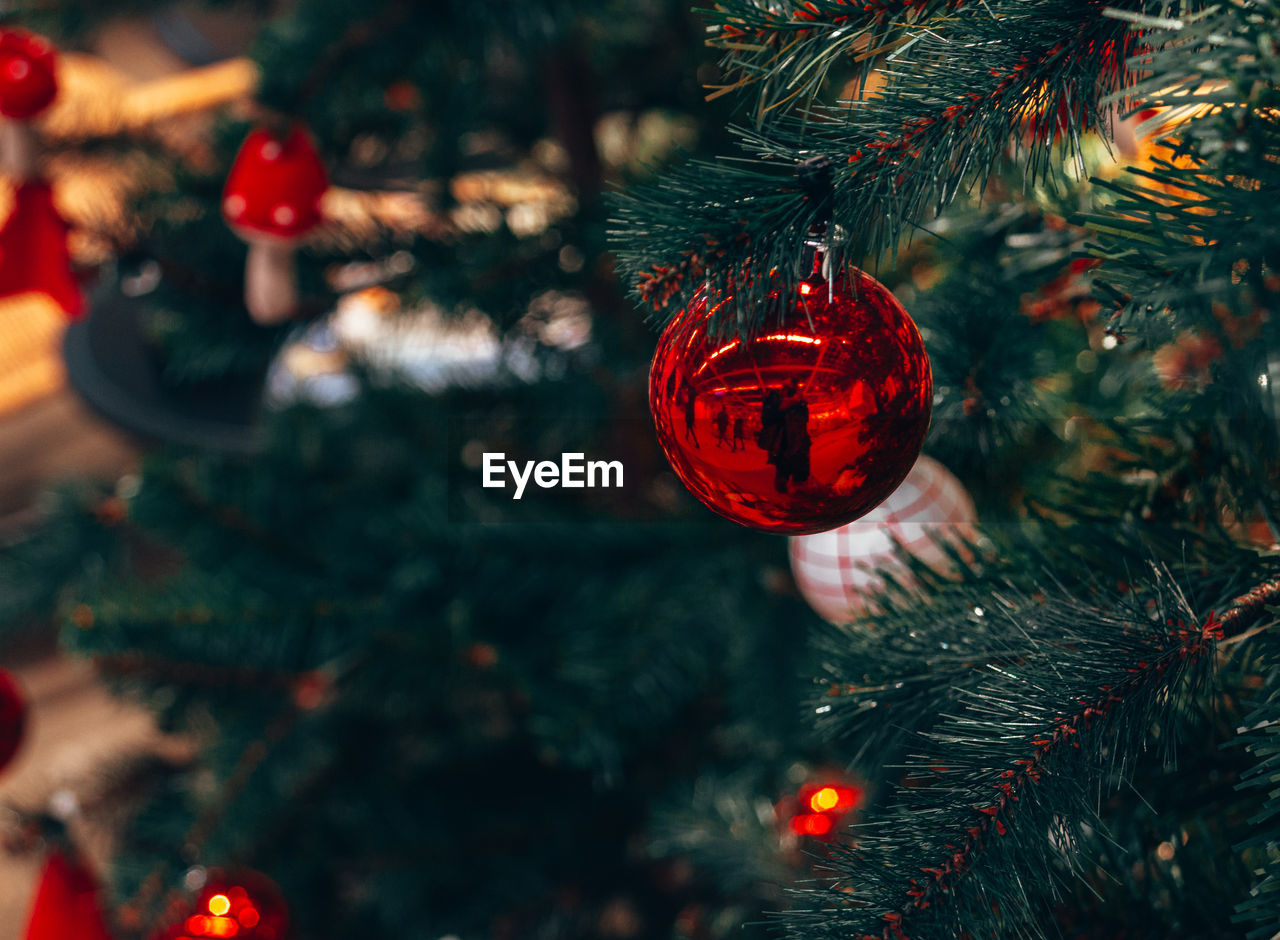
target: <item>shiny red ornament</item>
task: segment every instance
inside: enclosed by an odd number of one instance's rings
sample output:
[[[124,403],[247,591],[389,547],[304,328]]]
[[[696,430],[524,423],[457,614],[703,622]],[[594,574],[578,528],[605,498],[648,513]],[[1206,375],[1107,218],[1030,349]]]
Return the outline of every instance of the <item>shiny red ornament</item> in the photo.
[[[185,912],[178,914],[170,926],[154,936],[153,940],[202,940],[206,938],[246,940],[285,940],[289,935],[289,918],[286,904],[278,888],[266,876],[250,871],[210,872],[193,905]]]
[[[13,759],[23,740],[27,722],[27,706],[25,698],[15,678],[7,671],[0,669],[0,770],[4,769]]]
[[[932,408],[932,377],[928,357],[916,326],[890,290],[852,266],[836,276],[832,288],[820,276],[799,283],[780,324],[776,319],[753,340],[713,338],[708,331],[709,312],[705,292],[675,318],[660,338],[650,374],[649,399],[659,441],[679,479],[709,508],[742,525],[776,533],[801,534],[829,530],[864,515],[886,498],[907,476],[923,444]]]
[[[47,181],[36,179],[23,182],[15,189],[13,211],[0,229],[0,298],[28,292],[42,293],[54,301],[70,319],[78,319],[84,314],[84,297],[73,271],[67,240],[69,226],[55,207],[51,186]]]
[[[54,46],[42,37],[19,28],[0,29],[0,115],[12,119],[25,120],[33,117],[45,109],[55,99],[58,88],[56,71],[57,55]]]
[[[85,862],[56,850],[48,856],[28,922],[25,940],[111,940],[105,924],[99,896],[99,886],[94,875]]]
[[[222,205],[223,215],[229,225],[244,235],[263,234],[291,241],[300,238],[322,220],[320,201],[329,185],[326,170],[306,130],[301,125],[295,125],[281,138],[265,128],[256,129],[243,142],[225,183]]]

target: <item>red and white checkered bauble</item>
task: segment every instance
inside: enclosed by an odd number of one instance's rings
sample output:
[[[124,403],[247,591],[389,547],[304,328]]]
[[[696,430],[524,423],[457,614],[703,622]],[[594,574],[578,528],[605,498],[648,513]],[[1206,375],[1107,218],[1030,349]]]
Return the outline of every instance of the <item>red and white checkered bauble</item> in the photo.
[[[884,585],[874,571],[901,569],[904,563],[895,555],[895,539],[911,554],[935,568],[945,561],[946,556],[935,540],[956,535],[972,535],[969,526],[977,520],[973,502],[961,483],[939,462],[921,454],[903,483],[880,505],[857,520],[830,531],[791,538],[789,548],[793,573],[802,594],[817,613],[833,623],[847,622],[866,609],[868,602]]]

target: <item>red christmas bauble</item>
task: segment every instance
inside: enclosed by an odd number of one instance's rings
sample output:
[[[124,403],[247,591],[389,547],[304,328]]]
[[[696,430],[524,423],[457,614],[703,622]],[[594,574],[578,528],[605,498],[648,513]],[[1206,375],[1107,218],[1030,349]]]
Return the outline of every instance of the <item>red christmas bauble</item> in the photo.
[[[170,926],[154,936],[154,940],[194,940],[235,937],[239,940],[284,940],[288,936],[289,918],[286,904],[278,888],[266,876],[250,871],[230,871],[226,872],[210,872],[207,881],[197,896],[193,907],[178,916]]]
[[[234,228],[252,234],[264,234],[286,239],[298,239],[322,220],[321,199],[329,185],[326,170],[305,129],[295,124],[283,138],[264,128],[253,131],[243,142],[226,181],[222,203],[224,219]]]
[[[7,671],[0,669],[0,770],[5,767],[12,761],[22,742],[27,724],[27,707],[25,698],[15,678]]]
[[[11,119],[26,120],[44,110],[55,99],[58,89],[56,71],[56,50],[46,39],[19,28],[0,29],[0,115]]]
[[[739,524],[772,532],[800,534],[829,530],[864,515],[886,498],[907,476],[922,446],[932,410],[932,378],[928,357],[916,326],[891,292],[866,273],[851,267],[835,278],[833,290],[820,276],[801,282],[778,320],[752,340],[713,338],[708,331],[709,312],[705,292],[675,318],[660,338],[650,374],[649,398],[659,441],[679,479],[708,507]]]

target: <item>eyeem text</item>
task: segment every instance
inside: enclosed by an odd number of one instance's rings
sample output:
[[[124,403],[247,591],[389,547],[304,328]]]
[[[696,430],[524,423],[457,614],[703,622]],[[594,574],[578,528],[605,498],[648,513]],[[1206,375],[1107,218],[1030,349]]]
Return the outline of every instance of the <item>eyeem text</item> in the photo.
[[[506,459],[505,453],[484,453],[482,486],[486,488],[506,488],[508,473],[514,485],[513,499],[520,500],[530,480],[540,488],[606,488],[623,486],[624,471],[621,461],[586,460],[585,453],[562,453],[558,463],[551,460],[518,462]]]

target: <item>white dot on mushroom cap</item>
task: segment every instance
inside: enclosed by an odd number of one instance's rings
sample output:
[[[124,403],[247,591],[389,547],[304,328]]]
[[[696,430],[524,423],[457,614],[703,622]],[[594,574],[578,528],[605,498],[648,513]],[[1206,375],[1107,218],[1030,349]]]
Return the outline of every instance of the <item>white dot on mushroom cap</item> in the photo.
[[[6,69],[7,75],[14,80],[20,80],[25,79],[30,72],[30,65],[25,59],[11,59],[7,64]]]
[[[233,218],[237,218],[243,214],[246,208],[246,201],[244,197],[238,194],[234,194],[226,197],[223,204],[224,212],[229,216]]]
[[[282,153],[282,148],[279,142],[273,141],[267,141],[261,146],[260,155],[265,161],[272,162],[278,159]]]
[[[272,218],[275,223],[282,226],[286,226],[292,224],[296,218],[296,211],[290,206],[281,204],[276,206],[272,211]]]

